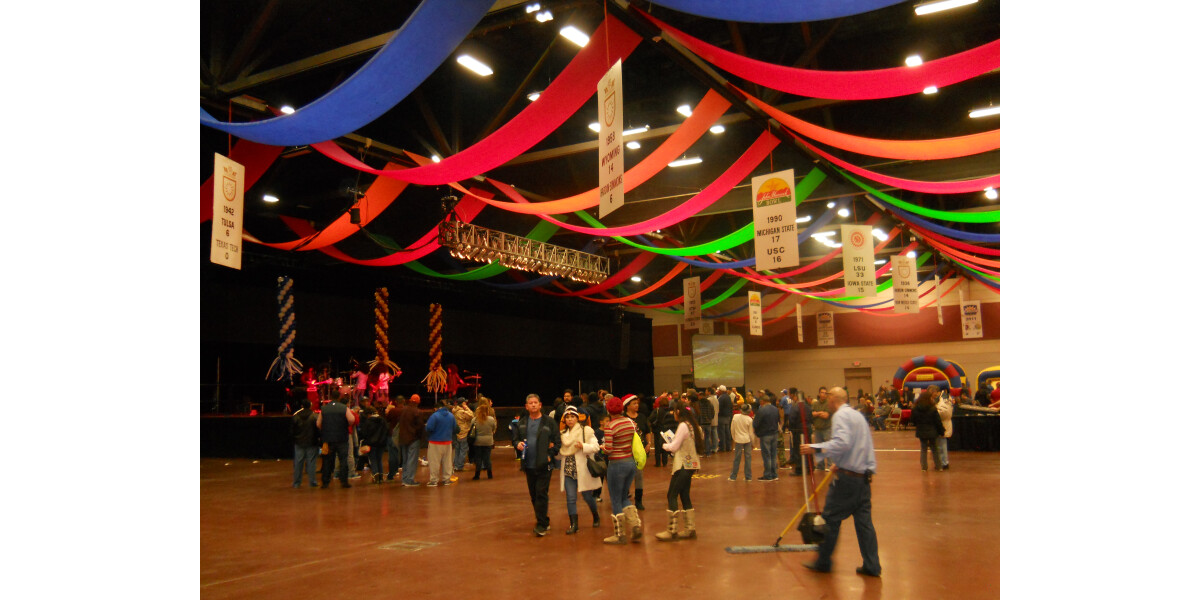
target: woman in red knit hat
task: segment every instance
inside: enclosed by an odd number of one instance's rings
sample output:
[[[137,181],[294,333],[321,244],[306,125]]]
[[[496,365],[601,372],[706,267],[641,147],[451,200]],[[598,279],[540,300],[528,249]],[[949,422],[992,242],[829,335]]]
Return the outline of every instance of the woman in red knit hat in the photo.
[[[608,544],[625,544],[629,541],[640,541],[642,534],[641,522],[636,507],[629,501],[628,494],[637,469],[632,452],[632,443],[636,430],[636,424],[623,414],[624,398],[613,395],[608,398],[606,405],[610,418],[604,429],[604,451],[608,458],[607,485],[611,502],[611,510],[615,534],[602,540]]]

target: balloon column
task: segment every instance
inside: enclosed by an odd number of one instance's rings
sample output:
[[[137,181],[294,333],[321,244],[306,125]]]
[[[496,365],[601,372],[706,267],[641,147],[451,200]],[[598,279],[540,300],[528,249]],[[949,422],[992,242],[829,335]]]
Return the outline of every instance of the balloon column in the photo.
[[[437,393],[446,391],[447,375],[442,366],[442,308],[440,304],[430,304],[430,318],[429,351],[430,363],[429,372],[422,382],[426,384],[426,390]]]
[[[277,288],[278,318],[280,323],[279,338],[279,343],[276,357],[269,368],[267,376],[276,375],[276,380],[282,380],[287,377],[301,373],[303,365],[293,357],[295,336],[294,298],[292,292],[293,281],[290,277],[282,276],[277,278]]]
[[[375,342],[376,358],[367,364],[371,367],[381,364],[391,369],[391,373],[400,373],[400,368],[390,360],[388,351],[389,347],[388,329],[389,323],[388,291],[386,287],[382,288],[376,288],[374,295],[375,307],[374,311],[375,321]]]

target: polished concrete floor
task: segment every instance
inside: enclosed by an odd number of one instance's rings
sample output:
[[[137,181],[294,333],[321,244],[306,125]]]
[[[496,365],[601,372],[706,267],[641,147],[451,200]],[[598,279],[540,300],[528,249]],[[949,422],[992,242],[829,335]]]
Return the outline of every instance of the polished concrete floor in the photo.
[[[844,521],[831,575],[811,572],[801,565],[815,557],[813,552],[728,553],[727,546],[771,546],[803,505],[801,480],[784,469],[778,482],[730,481],[731,452],[703,460],[702,478],[693,480],[692,497],[697,516],[698,540],[669,543],[656,542],[651,535],[665,528],[668,468],[645,467],[643,520],[647,534],[642,542],[620,547],[601,544],[610,531],[607,491],[600,505],[603,526],[593,530],[587,506],[580,502],[581,531],[566,536],[566,506],[555,474],[550,495],[551,534],[539,539],[533,534],[534,518],[524,479],[510,447],[495,448],[495,480],[471,481],[472,470],[450,487],[402,487],[398,481],[371,486],[368,476],[352,481],[354,488],[291,488],[291,461],[235,459],[201,459],[200,597],[282,599],[345,597],[360,600],[406,597],[421,598],[666,598],[682,592],[689,598],[997,598],[1000,594],[1000,453],[953,452],[950,471],[922,473],[913,431],[874,432],[879,470],[873,485],[873,514],[884,576],[878,579],[855,575],[860,562],[852,520]],[[783,537],[782,544],[803,544],[794,528]],[[763,473],[757,451],[752,466],[755,479]],[[428,469],[421,467],[416,481],[427,481]]]

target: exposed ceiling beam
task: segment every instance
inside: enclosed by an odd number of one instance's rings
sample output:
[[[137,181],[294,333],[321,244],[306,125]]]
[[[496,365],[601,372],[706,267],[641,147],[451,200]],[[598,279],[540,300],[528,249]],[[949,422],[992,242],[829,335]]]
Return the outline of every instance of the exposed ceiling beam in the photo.
[[[280,5],[280,0],[270,0],[260,12],[246,35],[242,36],[230,59],[219,74],[219,80],[227,81],[233,78],[240,71],[247,60],[258,45],[264,32]]]

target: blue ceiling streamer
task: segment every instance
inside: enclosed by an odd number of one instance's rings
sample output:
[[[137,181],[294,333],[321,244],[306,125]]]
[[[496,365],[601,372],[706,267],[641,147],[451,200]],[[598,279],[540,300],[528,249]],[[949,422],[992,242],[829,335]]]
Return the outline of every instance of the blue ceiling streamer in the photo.
[[[651,4],[664,6],[680,12],[715,19],[752,23],[787,23],[833,19],[867,12],[899,3],[905,0],[698,0],[651,0]]]
[[[257,143],[280,146],[297,146],[326,141],[354,131],[381,116],[406,97],[442,64],[494,4],[494,0],[425,0],[396,33],[366,64],[347,80],[320,98],[288,115],[246,123],[227,123],[218,121],[201,108],[200,117],[203,124]]]

